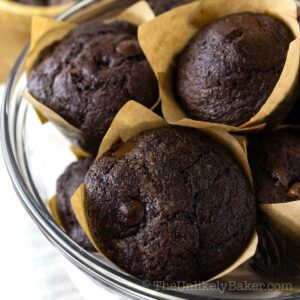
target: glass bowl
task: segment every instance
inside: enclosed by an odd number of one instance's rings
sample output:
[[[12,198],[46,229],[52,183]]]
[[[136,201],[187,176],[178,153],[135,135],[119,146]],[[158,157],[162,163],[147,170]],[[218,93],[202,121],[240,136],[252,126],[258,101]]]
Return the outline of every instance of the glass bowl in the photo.
[[[124,298],[135,299],[265,299],[300,299],[300,291],[266,291],[260,290],[250,291],[224,290],[216,283],[192,289],[177,289],[157,287],[141,281],[112,267],[105,259],[89,253],[72,241],[54,221],[47,208],[47,201],[54,195],[56,180],[70,162],[76,159],[69,149],[69,143],[52,124],[41,125],[34,110],[23,97],[23,93],[26,88],[26,77],[24,73],[24,64],[27,48],[25,48],[14,66],[6,87],[1,114],[1,137],[3,154],[14,188],[21,202],[41,231],[54,246],[70,261],[71,277],[77,272],[76,279],[77,285],[86,281],[86,276],[95,283],[110,290]],[[85,21],[85,13],[92,10],[96,17],[104,20],[112,17],[136,1],[132,0],[105,0],[96,2],[92,0],[85,0],[76,4],[58,17],[59,20],[71,20],[79,22]],[[237,274],[239,280],[253,281],[257,277],[240,269],[226,278],[222,278],[222,282],[229,284]],[[82,280],[78,280],[78,276],[82,276]]]

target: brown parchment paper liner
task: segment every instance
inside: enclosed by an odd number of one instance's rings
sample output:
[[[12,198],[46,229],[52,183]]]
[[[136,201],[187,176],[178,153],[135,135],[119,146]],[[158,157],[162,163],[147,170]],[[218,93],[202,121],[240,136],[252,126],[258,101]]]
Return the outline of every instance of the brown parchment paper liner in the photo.
[[[57,209],[57,200],[56,196],[55,196],[51,198],[48,203],[48,208],[52,216],[57,224],[63,229],[64,229],[59,215]]]
[[[168,126],[170,125],[163,119],[150,110],[138,103],[133,101],[128,101],[123,107],[116,116],[102,142],[99,149],[98,155],[96,159],[99,159],[113,147],[117,142],[121,141],[126,144],[130,139],[146,130]],[[218,128],[215,128],[210,130],[204,130],[204,132],[220,142],[234,155],[246,174],[251,184],[252,183],[251,174],[246,155],[239,142],[230,134]],[[71,199],[71,202],[76,216],[81,226],[97,250],[102,252],[93,240],[92,234],[89,228],[86,216],[84,203],[85,199],[85,188],[83,183],[77,190]],[[257,242],[257,234],[255,232],[248,246],[236,261],[224,271],[210,279],[207,281],[212,281],[225,275],[232,271],[253,256],[256,250]]]
[[[0,35],[1,39],[0,56],[0,82],[4,82],[6,79],[22,49],[23,49],[30,38],[30,29],[32,16],[36,15],[52,17],[61,13],[72,5],[75,1],[68,3],[46,7],[29,5],[19,3],[7,0],[0,0]]]
[[[74,145],[70,145],[70,149],[73,154],[78,158],[76,159],[85,158],[91,158],[93,155],[90,153],[89,153]]]
[[[260,204],[259,207],[282,231],[292,237],[300,240],[300,199],[298,200],[284,203],[266,204]],[[281,125],[275,130],[280,130],[289,129],[300,132],[300,126]]]
[[[73,23],[65,21],[60,21],[42,17],[34,17],[32,20],[31,39],[30,46],[25,66],[27,75],[28,75],[33,66],[40,56],[42,51],[49,46],[54,43],[61,40],[73,30],[77,25]],[[42,123],[44,123],[48,120],[56,124],[61,130],[72,142],[76,144],[77,140],[92,140],[92,137],[85,134],[79,129],[72,125],[55,112],[35,99],[28,91],[25,91],[24,96],[33,106],[37,112],[39,118]],[[154,18],[153,12],[148,4],[144,1],[140,1],[125,10],[114,19],[126,21],[137,26]],[[103,6],[105,3],[100,2],[98,6]],[[90,15],[85,15],[86,19],[88,19]],[[91,15],[93,15],[94,11],[90,11]],[[158,104],[156,103],[153,108]]]
[[[189,126],[200,128],[211,127],[218,127],[230,132],[254,132],[264,128],[270,117],[278,119],[281,112],[287,112],[293,101],[293,91],[296,87],[299,67],[300,45],[299,25],[296,19],[296,3],[292,0],[200,0],[177,8],[159,16],[153,20],[142,25],[139,29],[139,42],[159,81],[163,115],[170,124]],[[197,33],[199,29],[214,20],[226,15],[245,11],[259,13],[264,13],[269,14],[279,19],[289,27],[295,38],[290,45],[285,65],[279,80],[272,93],[259,112],[246,123],[237,127],[216,123],[193,120],[187,117],[185,113],[177,103],[173,88],[172,76],[175,66],[175,58],[185,47],[193,36]]]
[[[57,198],[58,197],[54,196],[49,201],[47,206],[55,222],[65,231],[64,227],[63,226],[57,210]],[[106,261],[107,265],[109,265],[117,268],[119,268],[115,265],[102,254],[100,253],[92,253],[96,256]],[[120,270],[120,271],[124,272],[121,270]]]

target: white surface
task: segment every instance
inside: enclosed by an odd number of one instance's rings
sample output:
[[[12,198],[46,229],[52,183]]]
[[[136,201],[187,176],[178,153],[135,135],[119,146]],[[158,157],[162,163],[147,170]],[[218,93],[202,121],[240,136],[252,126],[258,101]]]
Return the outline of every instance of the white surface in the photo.
[[[0,236],[1,240],[0,255],[0,299],[61,300],[80,300],[104,299],[115,298],[115,296],[109,294],[94,284],[79,271],[74,269],[72,272],[77,279],[83,277],[82,283],[85,284],[79,288],[84,291],[88,289],[84,298],[79,293],[70,280],[65,269],[64,257],[50,244],[36,226],[22,206],[14,191],[5,167],[1,151],[0,156],[0,182],[1,200],[2,206],[0,210]],[[3,86],[0,86],[0,100],[2,103]]]
[[[0,256],[0,274],[1,282],[0,299],[20,299],[43,300],[62,299],[79,300],[83,299],[68,278],[66,273],[60,263],[60,255],[57,251],[46,239],[38,229],[25,210],[22,206],[14,191],[5,167],[1,151],[0,158],[0,168],[1,180],[0,185],[2,206],[0,210],[0,235],[1,239]],[[0,98],[2,102],[3,86],[0,86]]]

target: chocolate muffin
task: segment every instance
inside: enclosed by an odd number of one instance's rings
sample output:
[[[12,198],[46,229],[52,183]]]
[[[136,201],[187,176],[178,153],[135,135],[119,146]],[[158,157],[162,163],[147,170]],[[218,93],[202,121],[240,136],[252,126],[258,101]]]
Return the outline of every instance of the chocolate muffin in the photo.
[[[83,183],[86,174],[90,166],[93,162],[93,159],[87,159],[81,159],[75,162],[68,166],[62,175],[58,178],[57,183],[56,197],[57,199],[57,210],[64,229],[67,235],[73,240],[86,250],[90,252],[94,252],[95,250],[93,246],[89,240],[80,226],[76,218],[72,208],[70,200],[73,195],[81,183]]]
[[[158,99],[158,90],[156,78],[137,41],[137,27],[125,22],[114,22],[107,24],[92,21],[80,25],[63,40],[45,55],[35,66],[29,76],[28,88],[31,94],[39,101],[53,110],[70,123],[81,130],[88,137],[95,140],[99,143],[105,134],[117,112],[129,100],[135,100],[148,107],[152,106]],[[93,149],[98,150],[98,144]]]
[[[147,1],[151,7],[155,14],[155,15],[159,15],[163,13],[181,5],[187,4],[195,0],[147,0]]]
[[[198,32],[179,56],[177,68],[175,75],[175,88],[179,102],[189,117],[199,120],[238,126],[251,119],[261,108],[272,92],[280,76],[284,66],[290,42],[293,40],[293,35],[285,25],[278,20],[268,15],[249,13],[240,13],[223,17],[210,23]]]
[[[145,132],[127,143],[117,151],[113,151],[94,163],[85,177],[86,198],[85,209],[90,230],[99,248],[116,264],[129,273],[143,280],[154,281],[163,281],[169,283],[189,283],[207,279],[222,271],[236,260],[248,244],[255,228],[255,200],[244,174],[233,158],[222,145],[206,135],[192,128],[166,127]]]
[[[300,134],[296,131],[280,130],[258,137],[254,137],[250,140],[249,151],[249,157],[250,165],[252,169],[255,186],[257,201],[262,204],[267,203],[284,203],[300,199]]]

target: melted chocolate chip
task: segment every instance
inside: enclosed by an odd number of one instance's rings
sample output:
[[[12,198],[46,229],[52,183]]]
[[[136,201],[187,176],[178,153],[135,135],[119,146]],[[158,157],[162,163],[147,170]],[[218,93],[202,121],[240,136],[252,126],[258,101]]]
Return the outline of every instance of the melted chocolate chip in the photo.
[[[131,227],[137,225],[142,219],[144,215],[144,204],[141,202],[137,200],[132,200],[130,201],[122,204],[119,209],[120,211],[121,216],[123,217],[125,222],[127,226]]]
[[[130,57],[142,55],[142,52],[139,46],[137,41],[132,39],[130,40],[125,40],[120,43],[116,48],[116,52],[123,55],[127,57]]]
[[[300,182],[297,182],[293,184],[288,191],[288,197],[291,198],[296,199],[300,199]]]
[[[261,204],[282,203],[293,201],[300,199],[300,158],[299,154],[300,146],[300,135],[296,130],[288,129],[283,130],[277,130],[267,134],[253,137],[250,138],[250,143],[248,149],[250,165],[253,175],[257,201]]]
[[[293,40],[293,35],[285,25],[278,20],[268,15],[249,13],[241,13],[225,16],[216,20],[201,28],[178,57],[177,69],[174,75],[175,79],[174,86],[179,103],[188,116],[194,119],[237,126],[246,122],[258,112],[270,96],[282,72],[290,42]]]

